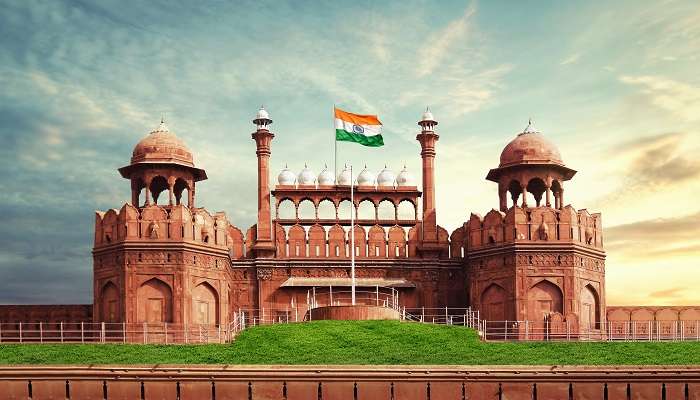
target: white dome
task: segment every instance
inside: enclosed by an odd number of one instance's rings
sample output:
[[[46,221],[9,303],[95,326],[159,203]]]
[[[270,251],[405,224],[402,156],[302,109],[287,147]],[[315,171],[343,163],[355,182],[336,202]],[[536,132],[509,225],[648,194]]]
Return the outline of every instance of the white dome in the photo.
[[[382,187],[393,187],[395,182],[395,177],[394,173],[385,166],[385,168],[381,171],[377,177],[377,184]]]
[[[358,186],[375,186],[376,182],[376,178],[374,174],[365,166],[365,167],[360,173],[357,178],[357,182]]]
[[[288,169],[286,165],[285,164],[285,168],[279,173],[278,178],[278,184],[281,185],[294,185],[295,183],[296,177],[294,173],[290,170]]]
[[[434,121],[434,117],[432,113],[429,109],[430,108],[426,108],[426,111],[423,113],[421,121]]]
[[[263,119],[270,119],[270,116],[266,109],[265,110],[264,106],[261,106],[256,115],[256,119],[260,120]]]
[[[401,187],[412,186],[416,186],[416,184],[414,178],[407,170],[406,166],[404,166],[404,167],[401,171],[396,179],[397,186]]]
[[[316,180],[316,176],[314,172],[306,165],[305,165],[304,169],[299,173],[297,181],[299,185],[315,185]]]
[[[326,165],[318,176],[317,180],[319,185],[334,185],[335,183],[334,175],[328,170]]]
[[[351,175],[350,170],[346,164],[344,168],[338,176],[337,180],[338,184],[339,185],[350,186],[351,184]]]

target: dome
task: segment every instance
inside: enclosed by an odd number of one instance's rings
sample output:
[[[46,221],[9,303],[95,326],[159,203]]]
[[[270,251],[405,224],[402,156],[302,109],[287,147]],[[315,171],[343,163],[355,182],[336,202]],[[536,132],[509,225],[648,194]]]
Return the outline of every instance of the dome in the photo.
[[[530,122],[523,132],[521,133],[504,148],[501,154],[499,168],[522,164],[551,164],[564,165],[559,152],[556,146],[540,133],[536,131]]]
[[[385,166],[385,168],[381,171],[377,177],[377,184],[382,187],[393,187],[396,179],[394,173]]]
[[[305,166],[299,174],[298,176],[297,183],[300,185],[315,185],[316,181],[316,176],[314,172],[305,164]]]
[[[396,179],[397,186],[402,187],[413,186],[417,186],[413,177],[407,170],[406,166],[404,166],[404,167],[400,172],[397,178]]]
[[[281,185],[294,185],[296,180],[296,177],[294,173],[285,165],[285,168],[279,173],[278,178],[278,184]]]
[[[375,186],[376,180],[376,178],[374,174],[365,166],[365,167],[360,173],[357,178],[357,182],[358,186]]]
[[[265,110],[264,106],[261,106],[256,115],[255,119],[259,120],[266,119],[270,119],[270,116],[266,109]]]
[[[173,134],[167,127],[162,120],[160,125],[138,143],[135,147],[132,154],[131,164],[144,163],[173,163],[192,167],[194,166],[192,154],[183,141]]]
[[[318,176],[317,180],[319,185],[322,185],[326,186],[330,185],[334,185],[335,183],[334,175],[327,168],[327,166],[324,166],[324,168]]]
[[[351,175],[350,170],[346,164],[344,168],[338,176],[337,180],[338,184],[339,185],[350,186],[351,184]]]

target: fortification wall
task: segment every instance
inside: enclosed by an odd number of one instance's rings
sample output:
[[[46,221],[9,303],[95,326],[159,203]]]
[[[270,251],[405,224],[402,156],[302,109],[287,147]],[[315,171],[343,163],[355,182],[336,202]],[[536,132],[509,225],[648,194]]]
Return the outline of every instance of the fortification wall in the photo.
[[[55,323],[64,322],[68,323],[79,322],[92,322],[92,304],[74,304],[72,305],[0,305],[0,323],[27,322],[40,322]]]

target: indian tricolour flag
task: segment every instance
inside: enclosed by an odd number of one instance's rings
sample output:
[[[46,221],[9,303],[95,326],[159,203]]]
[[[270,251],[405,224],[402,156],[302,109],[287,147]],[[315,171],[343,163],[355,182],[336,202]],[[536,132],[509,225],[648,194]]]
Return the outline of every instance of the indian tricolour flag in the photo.
[[[335,108],[335,119],[336,141],[346,141],[359,143],[366,146],[377,147],[384,145],[383,139],[381,133],[382,124],[378,119],[376,115],[363,115],[351,113]]]

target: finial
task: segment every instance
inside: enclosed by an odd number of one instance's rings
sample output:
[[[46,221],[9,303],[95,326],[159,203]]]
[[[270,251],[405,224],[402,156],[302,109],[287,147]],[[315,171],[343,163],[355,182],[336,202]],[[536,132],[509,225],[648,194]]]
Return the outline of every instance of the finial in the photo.
[[[324,163],[324,169],[327,169],[327,163]]]
[[[288,165],[289,164],[285,163],[285,169],[288,169]]]
[[[304,168],[308,168],[308,166],[306,162],[305,161]]]

